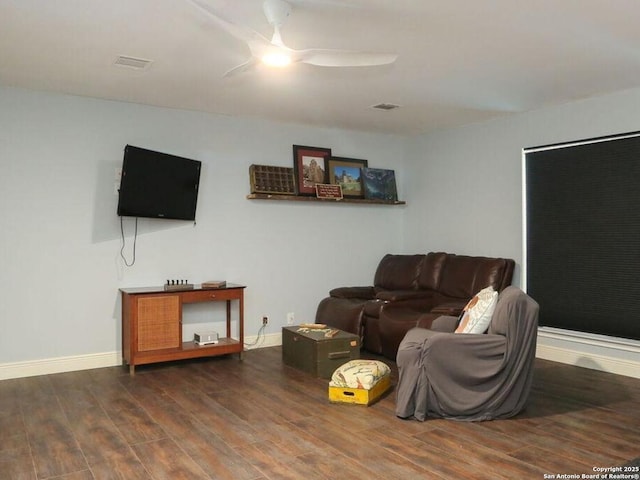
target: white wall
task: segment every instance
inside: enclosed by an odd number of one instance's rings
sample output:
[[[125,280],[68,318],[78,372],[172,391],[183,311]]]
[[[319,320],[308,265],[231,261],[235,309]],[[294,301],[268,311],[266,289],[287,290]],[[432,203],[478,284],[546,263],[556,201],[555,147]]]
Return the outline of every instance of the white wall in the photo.
[[[640,88],[615,94],[581,101],[417,137],[408,142],[406,168],[412,174],[406,175],[405,194],[409,202],[405,219],[405,251],[441,250],[462,254],[511,257],[517,261],[514,284],[522,286],[523,236],[522,191],[522,148],[640,130]],[[554,330],[540,331],[538,354],[542,357],[627,374],[640,375],[640,342],[612,339],[600,336],[570,335]]]
[[[97,356],[96,365],[119,362],[120,338],[119,287],[162,284],[166,278],[186,278],[194,282],[220,278],[246,284],[246,335],[256,336],[264,313],[272,318],[267,333],[278,334],[288,311],[295,311],[297,321],[312,321],[317,303],[332,286],[369,284],[380,256],[388,252],[409,253],[441,250],[463,254],[512,257],[517,261],[515,284],[521,285],[522,243],[521,148],[640,129],[640,89],[615,94],[412,138],[312,128],[6,88],[0,88],[0,179],[2,231],[0,235],[0,374],[39,372],[22,366],[43,363],[48,370],[60,358],[60,370],[73,368],[75,360]],[[293,144],[331,147],[336,155],[368,159],[370,166],[396,169],[400,197],[409,203],[405,207],[342,205],[248,201],[245,197],[249,190],[248,168],[251,163],[291,166]],[[123,147],[127,143],[202,160],[203,169],[196,225],[162,220],[141,220],[135,267],[126,268],[119,257],[120,233],[113,188],[115,171],[121,164]],[[537,353],[545,358],[632,375],[640,370],[640,343],[542,330]],[[209,319],[207,310],[188,312],[195,325]],[[132,222],[126,219],[127,254],[130,258]]]
[[[213,278],[247,285],[245,296],[245,332],[248,337],[257,335],[263,313],[271,316],[267,333],[279,333],[289,311],[295,312],[297,322],[313,321],[317,303],[333,286],[370,284],[377,263],[383,254],[402,250],[405,206],[326,205],[313,203],[249,201],[249,167],[250,163],[292,166],[292,144],[332,147],[334,155],[368,159],[370,166],[396,169],[401,197],[405,139],[398,137],[304,127],[0,87],[0,179],[2,231],[0,238],[0,373],[29,362],[68,358],[67,369],[74,359],[98,354],[117,362],[121,339],[119,287],[162,285],[167,278],[182,278],[196,283]],[[196,226],[188,222],[140,219],[135,266],[127,269],[119,256],[121,243],[119,219],[116,215],[115,172],[121,165],[124,145],[131,144],[203,161]],[[127,258],[131,258],[133,219],[125,219]],[[195,305],[191,316],[196,324],[211,319]]]

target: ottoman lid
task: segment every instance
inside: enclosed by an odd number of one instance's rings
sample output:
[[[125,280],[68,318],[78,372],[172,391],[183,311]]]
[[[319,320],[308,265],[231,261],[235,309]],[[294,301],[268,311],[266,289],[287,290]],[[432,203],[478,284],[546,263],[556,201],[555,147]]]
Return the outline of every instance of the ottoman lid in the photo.
[[[385,376],[390,374],[390,367],[383,362],[375,360],[358,359],[349,361],[334,371],[329,385],[333,387],[350,388],[356,388],[369,390],[378,383],[379,380]]]

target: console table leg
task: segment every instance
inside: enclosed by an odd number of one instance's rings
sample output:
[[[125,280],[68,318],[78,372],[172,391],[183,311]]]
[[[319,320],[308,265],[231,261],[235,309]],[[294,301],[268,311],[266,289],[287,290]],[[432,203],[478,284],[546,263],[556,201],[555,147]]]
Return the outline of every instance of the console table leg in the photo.
[[[131,364],[129,366],[129,373],[132,378],[135,374],[135,365]]]

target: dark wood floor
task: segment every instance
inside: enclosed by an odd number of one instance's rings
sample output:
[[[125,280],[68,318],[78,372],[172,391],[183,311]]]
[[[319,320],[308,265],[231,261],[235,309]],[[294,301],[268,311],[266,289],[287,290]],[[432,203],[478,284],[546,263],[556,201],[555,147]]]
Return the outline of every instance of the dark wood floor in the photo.
[[[133,378],[121,367],[0,381],[0,479],[297,479],[367,478],[372,479],[543,479],[545,474],[593,474],[593,468],[621,465],[640,455],[640,380],[538,360],[529,409],[515,419],[477,423],[468,423],[432,419],[423,423],[395,418],[393,392],[371,407],[331,404],[327,401],[327,383],[282,364],[280,346],[246,352],[243,363],[233,356],[141,367]]]

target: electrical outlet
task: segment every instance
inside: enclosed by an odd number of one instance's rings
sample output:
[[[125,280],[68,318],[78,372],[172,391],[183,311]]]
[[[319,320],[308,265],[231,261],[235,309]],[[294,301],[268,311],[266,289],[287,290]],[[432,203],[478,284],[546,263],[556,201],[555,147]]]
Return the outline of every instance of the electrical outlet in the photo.
[[[267,325],[268,323],[268,315],[267,317],[266,315],[262,317],[262,319],[263,325]]]
[[[290,312],[288,313],[287,314],[287,325],[293,325],[295,320],[295,316],[294,312]]]

